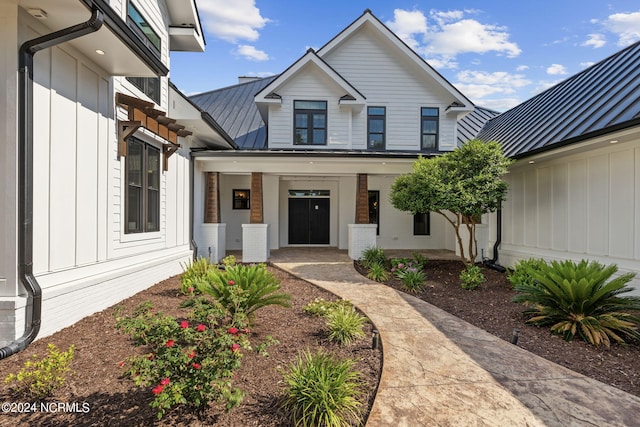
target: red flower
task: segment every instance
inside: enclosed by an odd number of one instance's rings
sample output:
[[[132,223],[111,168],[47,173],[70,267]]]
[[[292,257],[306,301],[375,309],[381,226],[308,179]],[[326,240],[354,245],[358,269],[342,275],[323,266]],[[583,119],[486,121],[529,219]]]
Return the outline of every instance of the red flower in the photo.
[[[171,339],[166,342],[166,347],[169,348],[174,346],[175,342],[173,339]]]
[[[228,283],[230,285],[235,285],[235,281],[233,280],[229,280]]]
[[[196,355],[195,349],[194,351],[193,351],[189,354],[188,355],[189,358],[191,359],[195,357]]]
[[[200,369],[201,367],[201,365],[197,363],[192,363],[192,367],[195,369]]]
[[[163,390],[163,386],[161,385],[159,385],[152,389],[153,394],[156,395],[160,394]]]
[[[125,363],[124,359],[123,361],[118,362],[118,366],[121,367],[123,367]]]
[[[189,287],[188,290],[188,292],[192,293],[194,292],[194,288],[193,287]]]
[[[244,328],[243,331],[245,334],[249,334],[250,333],[250,329],[248,328]]]
[[[170,379],[168,378],[164,378],[160,381],[160,385],[164,386],[170,384]]]
[[[238,343],[234,343],[231,347],[231,350],[235,352],[239,350],[240,346]]]
[[[180,327],[183,329],[185,329],[189,327],[189,325],[188,321],[184,320],[180,323]]]
[[[205,331],[206,327],[204,324],[198,324],[196,328],[196,329],[198,332],[202,332]]]
[[[238,329],[234,327],[229,327],[231,328],[228,328],[227,332],[233,335],[237,335],[238,333]]]

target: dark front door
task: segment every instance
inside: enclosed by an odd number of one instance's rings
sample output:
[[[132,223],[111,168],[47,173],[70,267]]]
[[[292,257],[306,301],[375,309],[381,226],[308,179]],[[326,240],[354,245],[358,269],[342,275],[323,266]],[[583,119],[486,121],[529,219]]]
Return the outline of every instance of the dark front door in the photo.
[[[289,198],[289,244],[329,244],[329,198]]]

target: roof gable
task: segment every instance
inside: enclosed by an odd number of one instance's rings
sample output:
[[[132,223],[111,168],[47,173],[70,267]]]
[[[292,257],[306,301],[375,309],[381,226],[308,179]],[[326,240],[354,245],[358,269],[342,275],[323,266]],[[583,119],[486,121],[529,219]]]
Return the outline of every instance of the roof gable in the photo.
[[[506,155],[517,158],[565,145],[582,141],[592,137],[628,127],[640,125],[640,41],[590,67],[489,121],[478,135],[480,139],[501,142]]]
[[[472,111],[474,107],[473,103],[422,58],[376,17],[373,14],[368,8],[362,15],[326,44],[317,51],[317,55],[322,58],[326,57],[346,43],[353,34],[365,27],[374,31],[380,36],[384,38],[410,61],[414,64],[427,76],[436,82],[455,99],[454,103],[455,105],[454,109],[461,112]]]

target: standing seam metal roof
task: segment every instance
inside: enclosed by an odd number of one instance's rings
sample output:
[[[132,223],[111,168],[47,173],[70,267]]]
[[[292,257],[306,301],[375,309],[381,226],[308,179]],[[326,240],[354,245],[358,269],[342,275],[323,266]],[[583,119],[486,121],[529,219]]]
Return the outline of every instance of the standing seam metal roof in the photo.
[[[531,152],[544,151],[569,142],[576,142],[593,134],[605,132],[610,128],[614,129],[627,125],[635,125],[640,116],[640,43],[638,42],[590,67],[489,121],[478,135],[479,139],[501,142],[506,155],[512,157],[522,157]]]

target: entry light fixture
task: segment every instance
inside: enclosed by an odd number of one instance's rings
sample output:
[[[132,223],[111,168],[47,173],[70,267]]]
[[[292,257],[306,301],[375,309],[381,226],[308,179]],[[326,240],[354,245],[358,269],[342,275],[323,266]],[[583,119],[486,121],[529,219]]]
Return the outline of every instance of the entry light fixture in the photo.
[[[48,16],[47,12],[42,9],[36,8],[28,8],[27,11],[30,15],[38,19],[46,19]]]

